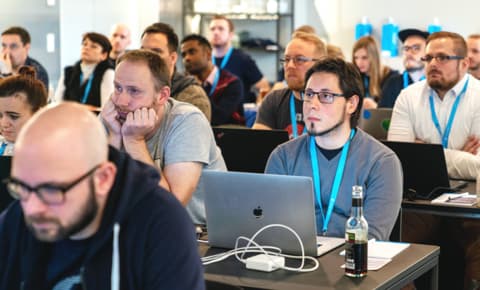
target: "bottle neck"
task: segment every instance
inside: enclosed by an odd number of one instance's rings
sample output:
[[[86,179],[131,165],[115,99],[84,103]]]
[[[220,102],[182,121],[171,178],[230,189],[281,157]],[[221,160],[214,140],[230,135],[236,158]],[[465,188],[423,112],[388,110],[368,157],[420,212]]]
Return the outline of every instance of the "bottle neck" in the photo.
[[[351,212],[352,216],[359,217],[363,216],[363,199],[361,198],[353,198],[352,201],[352,207]]]

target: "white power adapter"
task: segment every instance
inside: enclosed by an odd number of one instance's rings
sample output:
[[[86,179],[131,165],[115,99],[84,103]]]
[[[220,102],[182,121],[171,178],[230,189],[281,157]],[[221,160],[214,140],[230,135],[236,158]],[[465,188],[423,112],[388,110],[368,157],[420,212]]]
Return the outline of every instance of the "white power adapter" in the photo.
[[[283,257],[263,254],[260,254],[253,256],[246,259],[246,268],[248,269],[262,271],[267,272],[271,272],[285,266],[285,258]]]

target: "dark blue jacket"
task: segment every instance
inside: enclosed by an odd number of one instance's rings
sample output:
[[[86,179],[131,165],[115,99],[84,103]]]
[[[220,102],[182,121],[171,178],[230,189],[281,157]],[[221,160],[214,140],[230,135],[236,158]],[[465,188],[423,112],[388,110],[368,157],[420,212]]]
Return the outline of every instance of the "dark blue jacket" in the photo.
[[[135,161],[124,153],[111,148],[109,159],[117,165],[117,173],[114,185],[110,192],[99,231],[93,237],[93,242],[80,270],[83,289],[110,289],[112,276],[120,280],[120,289],[204,289],[203,270],[198,254],[193,223],[185,210],[173,195],[158,186],[159,176],[157,170],[140,162]],[[19,202],[14,202],[0,218],[0,289],[5,290],[21,289],[26,290],[38,290],[47,289],[45,282],[46,265],[50,250],[55,244],[37,241],[26,227]],[[120,225],[118,240],[119,252],[113,252],[114,224]],[[118,254],[121,267],[118,274],[112,274],[112,256]]]

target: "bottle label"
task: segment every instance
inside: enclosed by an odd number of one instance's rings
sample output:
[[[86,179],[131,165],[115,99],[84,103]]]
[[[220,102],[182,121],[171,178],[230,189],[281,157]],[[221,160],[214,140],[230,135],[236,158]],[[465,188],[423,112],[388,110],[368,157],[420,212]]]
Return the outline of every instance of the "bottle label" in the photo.
[[[355,233],[346,233],[346,239],[345,262],[345,274],[348,276],[357,277],[361,277],[367,275],[368,255],[368,241],[361,241],[355,240]]]

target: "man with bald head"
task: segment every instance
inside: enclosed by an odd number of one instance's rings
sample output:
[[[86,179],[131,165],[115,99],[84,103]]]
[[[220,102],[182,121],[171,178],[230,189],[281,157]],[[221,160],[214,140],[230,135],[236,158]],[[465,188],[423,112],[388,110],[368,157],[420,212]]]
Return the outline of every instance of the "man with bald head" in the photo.
[[[305,73],[312,67],[315,62],[326,56],[326,47],[323,41],[313,34],[302,32],[295,32],[285,50],[284,58],[282,59],[284,70],[285,81],[287,82],[288,88],[273,91],[266,96],[260,106],[255,124],[253,126],[254,129],[276,129],[287,130],[291,138],[296,138],[304,132],[304,126],[301,95],[305,82]]]
[[[173,196],[158,186],[159,176],[155,169],[143,163],[135,161],[127,155],[109,147],[105,131],[100,121],[82,105],[66,102],[57,106],[44,109],[30,119],[21,132],[17,140],[10,179],[6,182],[10,193],[17,201],[0,216],[0,289],[76,289],[80,287],[87,289],[203,289],[202,270],[196,247],[193,227],[186,212]]]
[[[115,67],[115,63],[118,57],[123,54],[131,43],[131,33],[129,27],[124,24],[115,24],[112,28],[109,40],[112,46],[112,50],[111,50],[109,55],[109,59]]]

